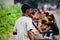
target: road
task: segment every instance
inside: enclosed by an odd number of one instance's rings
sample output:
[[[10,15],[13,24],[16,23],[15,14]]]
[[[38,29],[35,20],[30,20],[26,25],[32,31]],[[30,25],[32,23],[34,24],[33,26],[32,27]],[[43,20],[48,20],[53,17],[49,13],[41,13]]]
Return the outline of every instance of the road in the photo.
[[[60,10],[56,10],[58,11],[55,11],[54,15],[57,22],[58,27],[59,29],[59,33],[60,31]],[[58,36],[55,37],[59,40],[60,40],[60,32]]]

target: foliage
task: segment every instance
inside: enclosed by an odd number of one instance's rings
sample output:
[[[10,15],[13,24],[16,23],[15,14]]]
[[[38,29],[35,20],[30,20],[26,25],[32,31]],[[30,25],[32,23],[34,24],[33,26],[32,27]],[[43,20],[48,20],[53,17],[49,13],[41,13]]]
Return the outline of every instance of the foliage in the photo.
[[[19,4],[14,5],[9,7],[4,5],[2,7],[0,4],[1,9],[0,7],[0,39],[3,34],[7,34],[8,35],[12,30],[17,19],[21,16],[22,16],[21,5],[22,4],[17,3]]]

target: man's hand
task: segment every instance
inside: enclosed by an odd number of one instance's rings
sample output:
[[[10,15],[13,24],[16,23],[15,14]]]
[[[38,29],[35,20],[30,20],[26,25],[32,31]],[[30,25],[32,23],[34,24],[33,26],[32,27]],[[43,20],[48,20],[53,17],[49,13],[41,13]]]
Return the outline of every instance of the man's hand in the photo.
[[[17,32],[13,32],[13,35],[17,35]]]

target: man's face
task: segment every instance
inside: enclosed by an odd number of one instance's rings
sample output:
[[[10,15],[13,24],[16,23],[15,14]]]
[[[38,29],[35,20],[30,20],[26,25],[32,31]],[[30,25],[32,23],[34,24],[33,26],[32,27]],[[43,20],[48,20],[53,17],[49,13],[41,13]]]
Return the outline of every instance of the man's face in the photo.
[[[31,9],[27,9],[28,16],[29,15],[33,13],[33,8],[29,8]]]

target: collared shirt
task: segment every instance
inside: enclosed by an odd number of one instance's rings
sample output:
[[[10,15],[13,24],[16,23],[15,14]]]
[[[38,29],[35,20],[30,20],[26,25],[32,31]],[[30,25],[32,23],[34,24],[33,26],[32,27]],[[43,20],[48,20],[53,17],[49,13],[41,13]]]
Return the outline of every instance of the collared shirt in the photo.
[[[32,20],[31,18],[26,16],[23,16],[19,18],[16,22],[15,26],[14,27],[14,31],[16,32],[17,30],[18,40],[30,40],[28,36],[27,30],[28,31],[31,29],[33,29]]]

